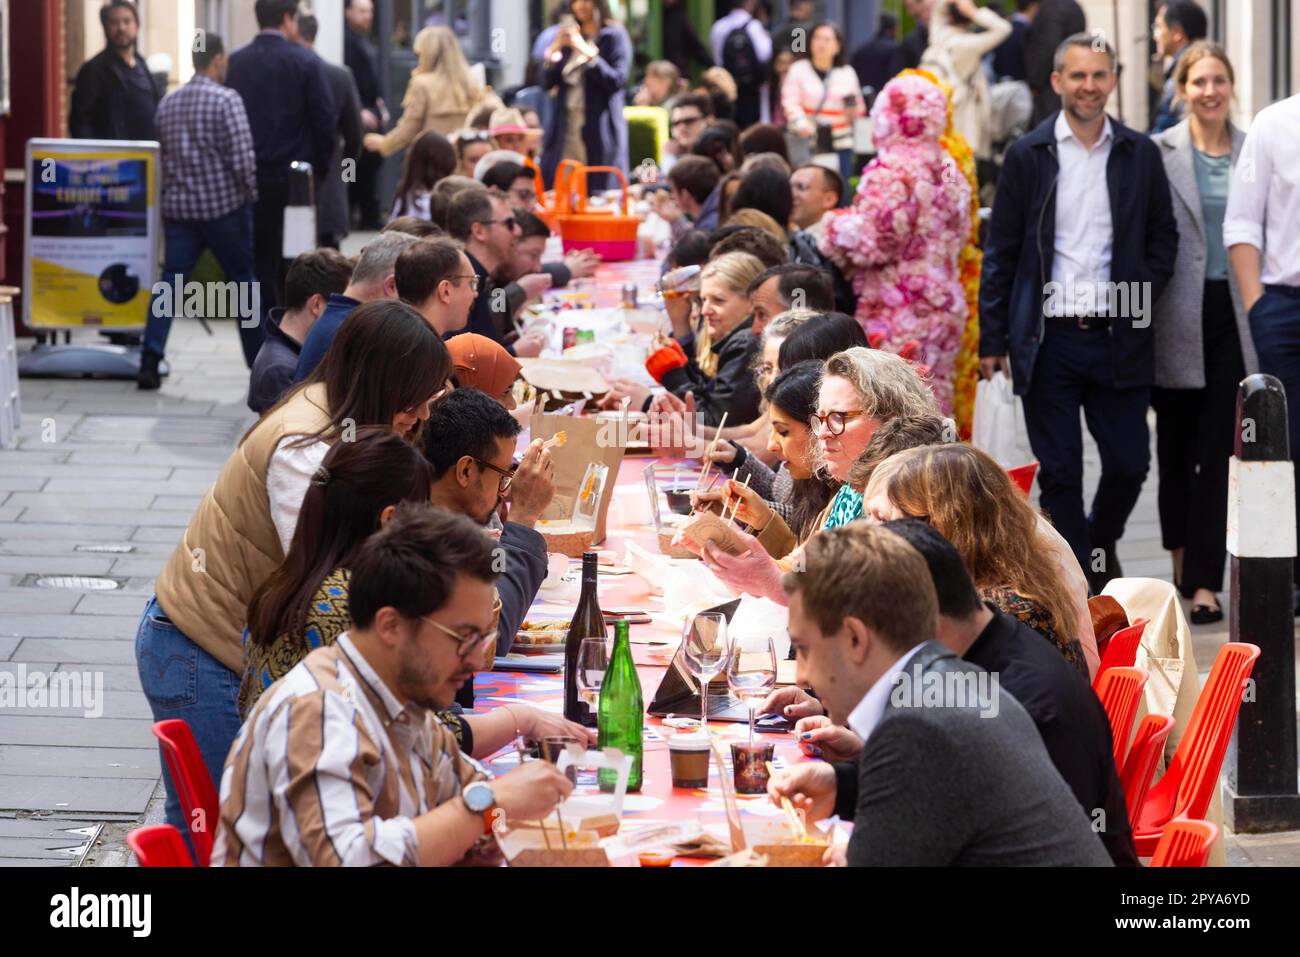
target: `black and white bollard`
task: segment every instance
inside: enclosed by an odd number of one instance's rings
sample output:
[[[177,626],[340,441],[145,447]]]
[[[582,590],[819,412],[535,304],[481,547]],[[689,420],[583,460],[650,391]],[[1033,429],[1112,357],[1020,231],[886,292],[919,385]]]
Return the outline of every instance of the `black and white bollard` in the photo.
[[[317,247],[317,216],[314,189],[314,174],[312,164],[296,161],[290,166],[288,203],[284,212],[282,258],[290,260]]]
[[[1297,753],[1295,679],[1295,629],[1291,571],[1297,553],[1294,467],[1290,456],[1286,394],[1281,382],[1271,375],[1255,374],[1242,381],[1238,393],[1235,453],[1230,462],[1227,545],[1231,560],[1230,640],[1256,644],[1261,650],[1240,712],[1228,762],[1228,782],[1225,788],[1225,823],[1238,833],[1263,833],[1300,828],[1300,797],[1297,793]]]

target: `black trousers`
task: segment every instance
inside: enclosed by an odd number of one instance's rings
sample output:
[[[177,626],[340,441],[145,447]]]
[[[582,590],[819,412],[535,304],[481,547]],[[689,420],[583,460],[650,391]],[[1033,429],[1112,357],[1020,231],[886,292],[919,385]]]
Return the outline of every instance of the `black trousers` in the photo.
[[[349,205],[358,208],[358,218],[356,222],[359,229],[365,230],[381,228],[386,218],[381,215],[378,195],[379,175],[384,161],[381,155],[364,149],[357,161],[355,181],[349,184]]]
[[[1137,500],[1149,466],[1149,438],[1146,417],[1150,390],[1145,387],[1119,389],[1114,386],[1110,331],[1106,329],[1081,330],[1072,321],[1048,319],[1028,390],[1023,401],[1027,433],[1039,464],[1040,506],[1071,547],[1085,572],[1103,571],[1094,560],[1093,548],[1113,548],[1122,536],[1127,519]],[[1102,472],[1089,514],[1085,515],[1083,497],[1083,449],[1080,412],[1099,448]]]
[[[1205,282],[1202,320],[1205,387],[1198,389],[1152,389],[1152,405],[1157,414],[1158,504],[1163,546],[1167,549],[1184,548],[1180,590],[1188,597],[1198,588],[1222,591],[1225,558],[1229,459],[1234,449],[1237,386],[1245,374],[1244,361],[1227,280]]]
[[[287,267],[283,257],[284,227],[284,216],[288,201],[288,184],[269,184],[258,182],[259,198],[254,210],[254,242],[255,270],[260,286],[264,326],[271,310],[283,303],[284,275]]]

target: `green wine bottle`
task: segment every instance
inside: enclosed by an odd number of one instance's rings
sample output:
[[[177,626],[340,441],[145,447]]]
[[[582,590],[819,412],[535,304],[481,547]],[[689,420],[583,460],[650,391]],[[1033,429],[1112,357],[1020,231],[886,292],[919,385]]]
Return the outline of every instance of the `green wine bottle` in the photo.
[[[642,780],[644,707],[642,689],[634,664],[630,646],[628,621],[621,619],[615,622],[615,641],[607,672],[600,690],[598,713],[598,745],[601,749],[613,747],[632,757],[633,763],[628,780],[627,791],[632,792],[640,791]],[[613,792],[617,775],[612,769],[600,769],[599,774],[599,786],[602,791]]]

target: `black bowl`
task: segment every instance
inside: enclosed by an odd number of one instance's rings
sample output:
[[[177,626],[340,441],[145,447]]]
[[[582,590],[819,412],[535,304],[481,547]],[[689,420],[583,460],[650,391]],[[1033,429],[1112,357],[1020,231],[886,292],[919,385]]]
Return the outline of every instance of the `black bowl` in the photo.
[[[690,490],[665,490],[665,494],[671,511],[677,514],[684,515],[689,515],[691,512]]]

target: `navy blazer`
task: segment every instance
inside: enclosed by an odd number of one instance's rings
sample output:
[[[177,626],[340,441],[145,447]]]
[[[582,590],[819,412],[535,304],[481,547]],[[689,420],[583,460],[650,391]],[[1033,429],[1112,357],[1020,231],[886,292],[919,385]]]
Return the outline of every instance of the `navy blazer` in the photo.
[[[985,245],[979,300],[981,357],[1010,355],[1015,392],[1022,395],[1029,389],[1038,348],[1044,333],[1044,304],[1054,262],[1055,200],[1059,169],[1054,131],[1056,113],[1011,146],[1004,161]],[[1114,388],[1150,387],[1154,378],[1154,337],[1152,319],[1154,305],[1172,275],[1178,248],[1178,235],[1167,178],[1158,148],[1145,136],[1111,118],[1113,141],[1108,159],[1107,176],[1113,231],[1111,282],[1150,283],[1146,317],[1125,316],[1112,319],[1111,329]]]
[[[262,32],[248,44],[231,53],[226,84],[239,93],[244,101],[255,144],[258,185],[282,186],[288,182],[290,164],[295,161],[310,162],[318,176],[328,175],[338,138],[338,111],[319,57],[276,32]]]
[[[617,23],[603,26],[594,41],[601,54],[583,70],[585,114],[582,133],[589,166],[615,166],[627,174],[628,131],[624,112],[627,84],[632,62],[632,44],[626,29]],[[556,170],[562,158],[568,119],[567,89],[562,78],[563,67],[573,51],[566,49],[558,61],[545,64],[540,86],[553,96],[554,107],[544,135],[541,168],[548,188],[552,187]],[[590,180],[591,189],[595,190],[615,185],[607,174],[594,174]]]

